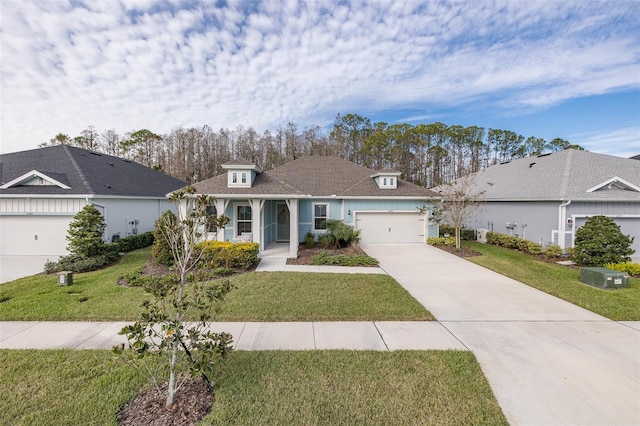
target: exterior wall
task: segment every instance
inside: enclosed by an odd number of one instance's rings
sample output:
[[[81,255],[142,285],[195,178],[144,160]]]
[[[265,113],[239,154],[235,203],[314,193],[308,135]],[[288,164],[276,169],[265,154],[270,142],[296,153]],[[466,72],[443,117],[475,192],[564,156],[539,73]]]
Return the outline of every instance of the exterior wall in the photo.
[[[154,230],[155,221],[165,210],[171,210],[177,214],[177,209],[175,205],[166,200],[156,199],[115,199],[95,198],[91,200],[96,207],[103,213],[107,227],[105,232],[106,240],[110,242],[115,234],[121,238]]]
[[[558,230],[558,218],[560,201],[530,202],[486,202],[470,221],[467,226],[474,229],[487,229],[491,231],[515,236],[546,245],[553,243],[553,230]],[[518,224],[512,228],[507,228],[507,224]]]

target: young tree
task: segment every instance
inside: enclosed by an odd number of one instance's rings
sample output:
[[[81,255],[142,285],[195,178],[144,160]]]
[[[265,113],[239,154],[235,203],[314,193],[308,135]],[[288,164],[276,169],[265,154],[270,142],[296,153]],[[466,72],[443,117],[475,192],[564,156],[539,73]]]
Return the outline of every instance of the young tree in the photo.
[[[635,252],[631,248],[634,238],[623,234],[622,233],[619,226],[609,217],[599,215],[588,218],[584,225],[576,231],[573,259],[578,265],[585,266],[601,266],[607,263],[618,263],[630,260],[629,256]]]
[[[68,249],[71,254],[79,256],[81,258],[87,258],[103,254],[105,250],[105,245],[103,236],[106,226],[103,216],[100,212],[94,205],[88,204],[81,209],[75,216],[69,227],[67,238],[69,242]]]
[[[460,234],[466,223],[472,216],[475,212],[481,208],[481,198],[484,192],[475,188],[475,175],[468,175],[448,184],[442,185],[437,191],[442,195],[443,200],[437,212],[444,221],[455,228],[456,248],[460,249]]]
[[[231,349],[231,335],[224,333],[211,333],[207,324],[231,288],[229,281],[219,281],[213,284],[190,283],[197,275],[198,262],[204,254],[198,245],[214,218],[207,213],[207,206],[212,204],[212,197],[195,195],[195,188],[189,187],[172,193],[170,201],[179,204],[177,216],[163,215],[164,221],[159,228],[171,251],[175,274],[150,283],[146,288],[155,296],[153,301],[144,301],[142,319],[132,325],[124,327],[120,333],[126,336],[129,343],[129,350],[125,350],[124,345],[114,348],[115,352],[128,361],[144,374],[160,389],[162,371],[153,370],[145,361],[146,356],[164,357],[168,362],[168,387],[166,393],[166,408],[172,408],[176,394],[190,376],[200,375],[211,392],[212,388],[210,377],[221,361]]]

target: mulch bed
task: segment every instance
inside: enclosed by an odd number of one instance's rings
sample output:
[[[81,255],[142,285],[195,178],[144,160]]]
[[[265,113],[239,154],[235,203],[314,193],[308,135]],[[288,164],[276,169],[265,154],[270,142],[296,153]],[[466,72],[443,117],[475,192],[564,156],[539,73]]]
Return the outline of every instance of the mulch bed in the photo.
[[[118,421],[120,426],[190,426],[195,425],[210,412],[213,402],[213,393],[208,391],[202,379],[189,379],[176,394],[173,406],[169,409],[165,408],[167,384],[161,385],[161,392],[154,387],[143,392],[134,397],[129,403],[122,408],[118,415]]]
[[[345,248],[331,249],[321,246],[316,242],[312,248],[307,248],[306,244],[300,244],[298,250],[298,257],[295,259],[287,258],[287,264],[294,265],[311,265],[312,258],[324,250],[327,250],[329,256],[339,255],[341,254],[349,256],[352,256],[360,254],[366,254],[360,247],[354,246],[350,246]]]
[[[483,254],[468,247],[462,247],[458,249],[454,246],[436,245],[435,247],[460,257],[467,257],[480,256]]]

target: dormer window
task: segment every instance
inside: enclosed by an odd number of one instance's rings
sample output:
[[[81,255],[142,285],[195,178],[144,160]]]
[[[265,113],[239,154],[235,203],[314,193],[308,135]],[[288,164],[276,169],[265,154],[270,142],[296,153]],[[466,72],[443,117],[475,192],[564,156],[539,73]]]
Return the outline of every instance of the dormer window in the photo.
[[[228,181],[228,187],[251,188],[254,181],[257,175],[262,172],[261,169],[247,161],[243,160],[235,160],[233,161],[222,165],[223,169],[227,170]]]
[[[401,173],[397,171],[389,169],[385,169],[378,172],[371,176],[375,181],[380,189],[397,189],[398,179]]]

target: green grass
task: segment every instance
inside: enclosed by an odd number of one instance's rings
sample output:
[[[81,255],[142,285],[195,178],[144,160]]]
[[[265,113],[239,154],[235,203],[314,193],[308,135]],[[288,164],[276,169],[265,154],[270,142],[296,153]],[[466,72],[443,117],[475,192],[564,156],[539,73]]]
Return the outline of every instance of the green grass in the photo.
[[[500,425],[507,423],[472,353],[457,351],[400,351],[396,352],[348,351],[282,351],[240,352],[232,353],[216,385],[216,394],[211,413],[202,421],[202,425],[233,424],[324,424],[328,425],[441,424],[455,425],[482,424]],[[0,424],[22,425],[45,424],[68,425],[115,425],[118,409],[147,385],[131,368],[113,359],[108,351],[88,351],[48,350],[34,351],[0,350],[0,363],[3,367],[3,376],[0,382]]]
[[[416,320],[433,320],[432,316],[393,279],[385,275],[294,273],[258,273],[254,272],[231,277],[230,281],[237,287],[230,294],[218,320],[231,321],[261,321]],[[57,286],[57,275],[36,275],[0,285],[0,320],[84,320],[97,321],[138,319],[141,311],[140,304],[149,297],[142,288],[121,287],[117,283],[118,278],[144,265],[150,255],[150,249],[142,249],[125,255],[119,263],[109,268],[89,273],[74,274],[72,286]]]
[[[237,287],[228,296],[218,317],[222,321],[349,321],[366,320],[370,321],[397,320],[435,320],[429,312],[392,278],[386,275],[276,272],[247,273],[236,277],[232,281]]]
[[[640,321],[640,279],[631,278],[627,289],[603,290],[579,282],[579,270],[559,265],[543,262],[520,252],[486,244],[472,243],[465,243],[470,247],[482,253],[483,256],[466,258],[467,260],[492,270],[596,313],[616,321]]]

